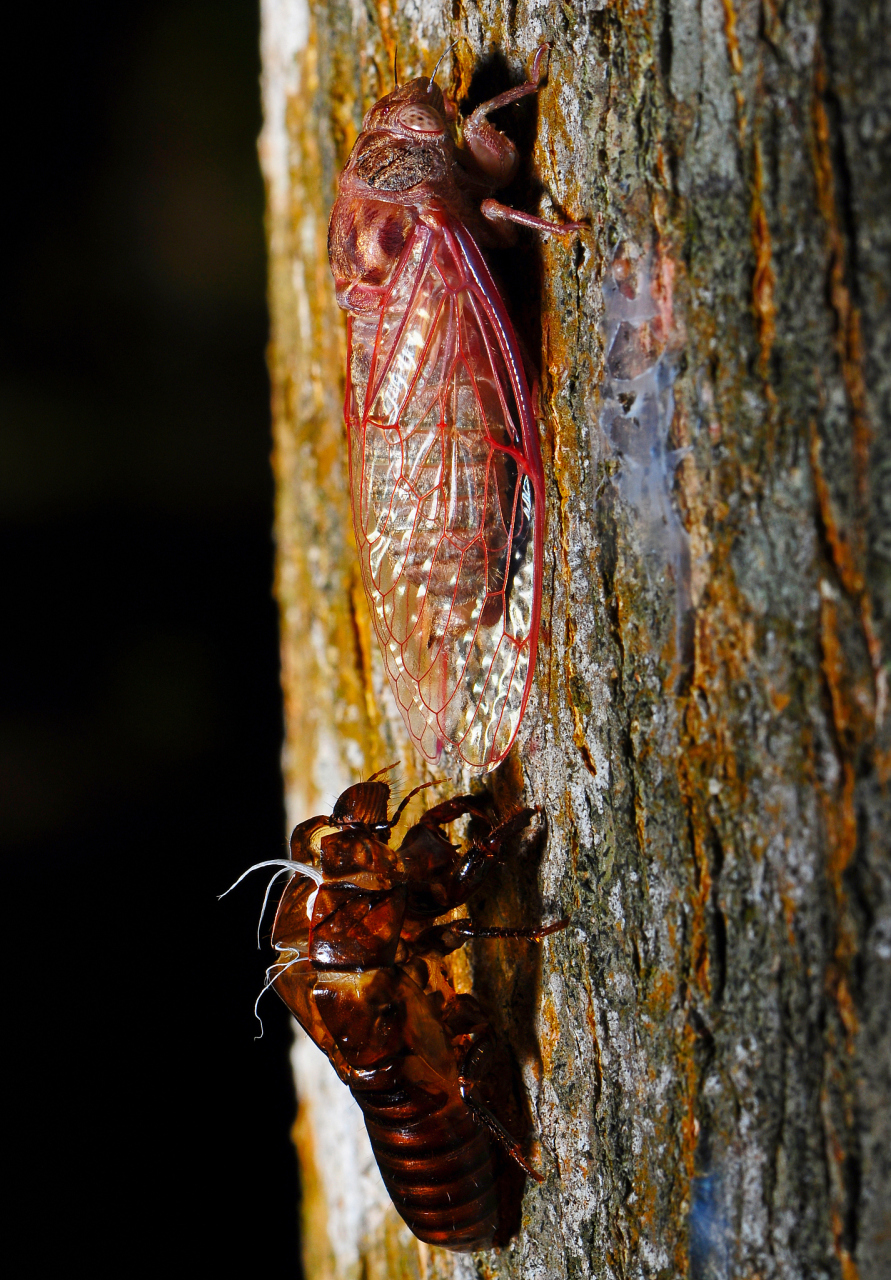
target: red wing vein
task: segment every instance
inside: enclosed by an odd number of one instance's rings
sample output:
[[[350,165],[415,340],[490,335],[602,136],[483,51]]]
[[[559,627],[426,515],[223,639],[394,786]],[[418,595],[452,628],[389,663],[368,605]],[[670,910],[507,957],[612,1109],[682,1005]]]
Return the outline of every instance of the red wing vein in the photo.
[[[432,250],[433,238],[428,232],[416,271],[415,283],[404,312],[390,343],[389,350],[384,366],[377,376],[377,355],[388,313],[386,300],[382,308],[375,346],[375,351],[369,376],[364,408],[365,417],[369,412],[369,406],[373,404],[380,393],[380,389],[399,348],[399,343],[414,309],[413,305],[425,280]],[[403,257],[403,266],[407,265],[408,259],[414,246],[414,238],[423,233],[418,229],[407,247]]]

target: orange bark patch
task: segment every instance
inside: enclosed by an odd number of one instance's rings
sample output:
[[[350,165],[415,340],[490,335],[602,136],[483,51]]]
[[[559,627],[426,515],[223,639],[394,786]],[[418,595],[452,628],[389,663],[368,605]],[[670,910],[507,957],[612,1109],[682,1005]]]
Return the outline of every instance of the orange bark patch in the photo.
[[[761,376],[767,383],[771,351],[776,335],[776,310],[774,297],[776,280],[772,262],[772,240],[763,201],[763,163],[760,142],[756,142],[754,160],[754,187],[751,213],[752,221],[752,235],[755,254],[755,270],[753,282],[753,303],[759,338]],[[769,395],[774,395],[768,387]]]
[[[735,76],[741,76],[743,65],[737,32],[737,16],[731,0],[723,0],[723,4],[725,20],[725,40],[730,66]],[[738,81],[734,86],[737,111],[737,121],[740,143],[744,140],[747,123],[744,94]]]
[[[859,312],[853,303],[845,279],[846,264],[844,238],[836,204],[829,123],[823,100],[826,89],[826,76],[819,49],[813,106],[813,119],[815,146],[815,171],[818,206],[826,224],[829,255],[829,274],[830,296],[837,323],[837,346],[843,377],[853,416],[854,453],[860,503],[865,506],[868,484],[869,451],[871,436],[867,413]]]
[[[743,67],[736,29],[736,13],[731,0],[723,0],[723,5],[725,16],[725,31],[728,54],[732,68],[735,74],[741,74]]]
[[[887,675],[882,662],[881,645],[874,625],[872,601],[860,565],[863,553],[862,546],[852,547],[850,540],[839,527],[833,508],[830,491],[821,465],[821,443],[815,422],[810,423],[810,458],[820,518],[833,565],[848,596],[857,604],[861,626],[868,652],[874,680],[874,720],[877,727],[882,724],[887,703]],[[864,540],[858,526],[855,533],[859,545]]]

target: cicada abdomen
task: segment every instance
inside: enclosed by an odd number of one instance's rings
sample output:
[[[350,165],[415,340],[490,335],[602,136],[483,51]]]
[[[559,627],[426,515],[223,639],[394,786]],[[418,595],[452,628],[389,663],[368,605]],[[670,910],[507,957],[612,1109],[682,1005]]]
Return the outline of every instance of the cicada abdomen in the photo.
[[[329,252],[339,302],[349,313],[349,350],[345,412],[349,438],[352,510],[364,584],[385,667],[409,733],[428,760],[453,751],[473,768],[490,769],[503,759],[513,742],[531,690],[540,622],[544,511],[543,475],[537,428],[520,347],[504,304],[478,245],[502,241],[513,220],[558,232],[577,230],[577,224],[554,225],[508,209],[486,196],[514,176],[517,152],[486,120],[487,113],[538,89],[542,48],[536,57],[531,81],[477,108],[464,125],[465,150],[454,145],[443,95],[435,84],[422,77],[384,97],[370,112],[343,173],[329,228]]]

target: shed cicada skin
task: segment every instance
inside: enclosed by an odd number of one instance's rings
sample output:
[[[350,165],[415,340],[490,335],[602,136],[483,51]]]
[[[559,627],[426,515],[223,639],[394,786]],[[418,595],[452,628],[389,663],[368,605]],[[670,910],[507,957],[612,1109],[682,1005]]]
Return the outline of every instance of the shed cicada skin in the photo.
[[[461,1252],[491,1246],[499,1231],[499,1173],[503,1152],[537,1180],[542,1181],[487,1103],[487,1066],[493,1047],[489,1025],[472,995],[457,995],[443,972],[442,959],[472,937],[519,937],[539,940],[568,922],[528,929],[477,928],[466,919],[435,922],[464,902],[531,818],[527,809],[498,824],[492,821],[488,797],[463,795],[432,807],[408,831],[397,850],[390,847],[390,835],[408,799],[388,818],[390,786],[376,777],[346,789],[328,816],[314,817],[294,828],[289,859],[270,862],[289,877],[277,908],[271,941],[279,956],[266,977],[310,1037],[325,1054],[362,1109],[371,1144],[386,1188],[403,1219],[421,1240]],[[442,826],[470,814],[473,838],[462,852],[446,838]]]
[[[490,770],[504,758],[514,741],[531,689],[540,621],[545,485],[535,416],[520,344],[480,248],[510,243],[517,223],[560,234],[580,230],[578,224],[557,225],[500,205],[490,194],[513,179],[519,162],[515,146],[487,121],[487,114],[538,90],[546,45],[535,56],[530,80],[478,107],[464,122],[460,146],[452,135],[457,111],[425,76],[392,91],[370,110],[342,175],[329,226],[329,255],[339,305],[349,314],[345,412],[348,435],[352,510],[363,581],[389,680],[412,740],[429,761],[451,751],[473,768]]]

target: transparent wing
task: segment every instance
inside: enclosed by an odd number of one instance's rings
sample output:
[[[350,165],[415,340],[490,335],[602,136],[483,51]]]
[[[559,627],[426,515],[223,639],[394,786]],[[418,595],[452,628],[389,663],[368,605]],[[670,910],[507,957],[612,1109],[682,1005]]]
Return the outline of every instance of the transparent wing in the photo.
[[[540,613],[542,489],[540,452],[518,345],[500,298],[473,240],[443,216],[441,227],[419,226],[407,247],[394,284],[379,314],[351,318],[347,402],[353,513],[363,579],[387,672],[410,734],[425,757],[435,761],[443,750],[457,752],[472,768],[493,768],[507,753],[518,728],[531,686]]]

